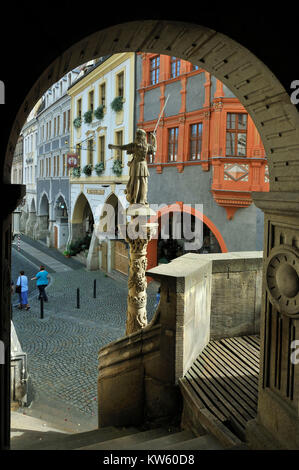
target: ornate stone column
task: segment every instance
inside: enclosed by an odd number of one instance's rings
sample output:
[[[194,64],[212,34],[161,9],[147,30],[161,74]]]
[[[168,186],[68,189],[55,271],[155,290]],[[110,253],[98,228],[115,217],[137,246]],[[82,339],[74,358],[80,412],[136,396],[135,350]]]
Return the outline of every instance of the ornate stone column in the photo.
[[[254,449],[299,449],[299,192],[270,192],[268,193],[254,193],[254,204],[264,211],[265,221],[264,246],[263,288],[261,319],[261,342],[260,373],[257,418],[249,423],[247,430],[247,437],[250,447]]]
[[[148,243],[155,234],[158,228],[158,223],[147,223],[147,217],[155,215],[155,212],[147,206],[137,205],[130,205],[127,211],[127,216],[132,218],[126,225],[126,240],[129,244],[130,248],[130,262],[129,267],[128,290],[127,316],[126,325],[126,336],[147,326],[147,314],[146,309],[147,295],[146,290],[147,286],[147,282],[145,273],[147,268],[147,247]]]

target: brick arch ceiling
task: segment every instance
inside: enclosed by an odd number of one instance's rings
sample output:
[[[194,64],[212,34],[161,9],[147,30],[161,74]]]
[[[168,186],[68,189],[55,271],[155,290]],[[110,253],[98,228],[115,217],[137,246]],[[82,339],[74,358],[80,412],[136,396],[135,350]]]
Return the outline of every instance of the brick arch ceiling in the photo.
[[[9,183],[13,154],[19,133],[30,111],[45,91],[69,71],[89,60],[110,54],[122,52],[149,52],[172,55],[187,60],[209,72],[228,86],[241,102],[252,118],[261,136],[269,162],[270,186],[271,191],[288,191],[297,190],[299,181],[299,167],[296,163],[299,146],[299,115],[297,109],[291,102],[288,93],[266,65],[247,49],[232,39],[221,33],[197,24],[176,21],[156,20],[144,20],[124,23],[112,26],[94,33],[73,45],[54,61],[44,72],[32,87],[18,112],[11,132],[5,157],[4,182]]]

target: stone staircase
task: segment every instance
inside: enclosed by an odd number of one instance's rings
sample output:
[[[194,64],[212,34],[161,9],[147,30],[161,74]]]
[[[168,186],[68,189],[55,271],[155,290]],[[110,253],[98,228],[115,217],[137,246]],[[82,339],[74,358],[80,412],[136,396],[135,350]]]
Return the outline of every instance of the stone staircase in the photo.
[[[18,429],[12,429],[11,450],[221,450],[225,447],[216,438],[209,434],[197,436],[190,430],[169,429],[166,427],[161,427],[153,429],[142,430],[132,427],[125,428],[109,427],[103,428],[76,434],[66,434],[52,428],[50,428],[43,432],[37,428],[33,430]]]

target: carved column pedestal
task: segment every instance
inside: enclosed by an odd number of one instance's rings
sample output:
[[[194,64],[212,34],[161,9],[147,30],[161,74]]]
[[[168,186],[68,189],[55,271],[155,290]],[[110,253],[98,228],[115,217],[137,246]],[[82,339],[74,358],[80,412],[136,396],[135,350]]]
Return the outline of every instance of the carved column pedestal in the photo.
[[[126,224],[126,240],[129,244],[130,248],[130,260],[128,286],[128,299],[126,329],[126,336],[147,326],[147,314],[146,310],[147,294],[146,292],[147,284],[145,272],[147,267],[147,247],[148,243],[156,233],[158,226],[156,223],[147,223],[148,216],[156,215],[148,206],[136,205],[130,205],[127,211],[127,216],[131,217],[131,221]]]
[[[248,424],[247,437],[250,447],[254,449],[299,449],[299,273],[299,193],[268,192],[270,193],[254,193],[254,204],[264,211],[265,219],[263,282],[263,288],[261,322],[261,342],[260,373],[257,418]]]

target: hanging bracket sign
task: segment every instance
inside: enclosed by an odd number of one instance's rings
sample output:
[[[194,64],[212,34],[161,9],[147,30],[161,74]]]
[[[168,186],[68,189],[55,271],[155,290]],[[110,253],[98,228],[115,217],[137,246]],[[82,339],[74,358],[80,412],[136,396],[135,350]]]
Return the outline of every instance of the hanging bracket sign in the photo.
[[[79,159],[78,154],[74,153],[71,153],[67,154],[67,167],[77,167],[79,164]]]

